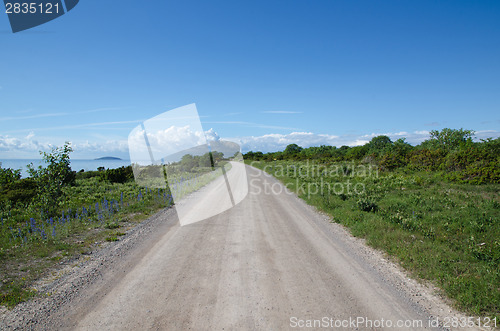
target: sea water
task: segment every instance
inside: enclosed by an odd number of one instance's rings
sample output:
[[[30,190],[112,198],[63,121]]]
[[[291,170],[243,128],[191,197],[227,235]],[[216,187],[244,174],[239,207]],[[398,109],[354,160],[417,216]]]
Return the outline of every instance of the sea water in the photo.
[[[78,159],[70,159],[70,165],[73,171],[78,171],[82,170],[88,171],[97,170],[98,167],[103,167],[107,169],[112,169],[130,165],[131,164],[130,160],[126,160],[106,159],[102,160]],[[33,163],[36,169],[40,165],[44,166],[46,164],[40,159],[0,159],[1,168],[22,169],[22,177],[28,177],[27,166],[28,164]]]

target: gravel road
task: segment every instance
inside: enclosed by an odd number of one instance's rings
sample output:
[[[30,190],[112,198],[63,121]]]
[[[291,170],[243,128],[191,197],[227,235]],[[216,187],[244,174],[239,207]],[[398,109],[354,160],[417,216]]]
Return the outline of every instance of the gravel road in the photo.
[[[285,190],[277,180],[252,167],[233,167],[228,174],[228,178],[239,178],[238,171],[247,171],[249,195],[231,209],[201,221],[181,227],[174,209],[162,211],[131,231],[119,242],[110,243],[55,270],[53,278],[42,280],[38,286],[47,295],[3,312],[0,321],[0,329],[85,330],[281,330],[297,329],[404,330],[440,329],[435,322],[460,315],[449,307],[430,287],[417,283],[379,252],[367,247],[362,240],[354,238],[339,224],[330,223],[330,219]],[[213,196],[212,183],[179,203],[196,203],[207,191]]]

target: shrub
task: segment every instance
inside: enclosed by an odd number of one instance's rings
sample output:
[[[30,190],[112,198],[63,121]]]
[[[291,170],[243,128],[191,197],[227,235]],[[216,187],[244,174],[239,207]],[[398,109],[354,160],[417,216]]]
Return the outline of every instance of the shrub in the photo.
[[[440,131],[434,130],[430,132],[431,140],[437,147],[449,151],[459,148],[472,143],[472,137],[474,136],[475,132],[471,130],[457,129],[453,129],[445,128]]]
[[[124,183],[134,178],[132,167],[133,166],[128,166],[126,167],[122,166],[122,167],[114,169],[108,169],[104,171],[99,172],[99,176],[101,180],[105,180],[110,182],[113,183]]]
[[[86,179],[94,177],[100,177],[100,172],[98,171],[80,171],[76,173],[76,179],[82,180],[80,179]]]
[[[405,166],[407,163],[406,159],[403,155],[396,153],[392,152],[388,152],[382,156],[379,162],[381,170],[393,170],[400,167]]]
[[[20,169],[14,170],[9,168],[3,169],[5,168],[1,168],[1,162],[0,164],[0,185],[5,185],[16,181],[20,179],[21,177],[21,171]]]
[[[366,145],[362,145],[364,146],[356,146],[349,149],[345,155],[346,159],[353,160],[359,160],[363,158],[368,152],[368,146]]]
[[[389,137],[385,135],[380,135],[371,139],[371,141],[367,144],[369,152],[371,153],[380,154],[391,147],[393,143]]]
[[[36,196],[37,192],[37,183],[31,178],[25,178],[8,184],[2,187],[0,191],[0,200],[5,201],[11,201],[13,205],[19,203],[23,204],[28,203]]]
[[[361,211],[370,212],[376,212],[378,209],[378,207],[376,203],[370,199],[368,198],[360,198],[357,203],[358,207]]]
[[[75,185],[76,173],[71,170],[70,165],[70,159],[69,155],[72,149],[67,141],[63,147],[52,149],[51,153],[41,152],[44,162],[48,164],[45,168],[41,166],[34,168],[33,164],[28,165],[28,171],[33,180],[36,182],[38,196],[37,203],[39,210],[47,216],[54,216],[58,205],[61,200],[63,195],[63,187],[67,185]]]
[[[413,151],[408,154],[409,159],[410,167],[416,170],[428,170],[426,171],[438,170],[446,154],[443,149],[436,149],[434,150],[426,148],[418,149]]]

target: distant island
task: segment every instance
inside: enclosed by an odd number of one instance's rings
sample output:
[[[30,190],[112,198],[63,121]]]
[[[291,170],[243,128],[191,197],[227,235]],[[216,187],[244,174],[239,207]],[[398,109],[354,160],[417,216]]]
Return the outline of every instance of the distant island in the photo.
[[[115,157],[108,156],[104,157],[97,158],[94,160],[122,160],[121,158]]]

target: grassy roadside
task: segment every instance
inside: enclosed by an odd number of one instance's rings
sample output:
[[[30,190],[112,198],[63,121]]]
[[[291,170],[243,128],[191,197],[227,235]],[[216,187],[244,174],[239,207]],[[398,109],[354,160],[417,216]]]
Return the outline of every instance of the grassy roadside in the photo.
[[[29,207],[24,209],[22,205],[12,206],[4,210],[0,228],[0,304],[10,307],[39,294],[32,286],[33,282],[43,276],[57,264],[83,254],[106,241],[116,241],[131,228],[156,212],[172,205],[172,200],[167,189],[150,189],[138,187],[134,182],[116,183],[100,180],[98,172],[90,172],[76,180],[75,185],[64,188],[66,198],[59,207],[60,216],[43,220],[30,213]]]
[[[307,161],[253,161],[248,163],[267,172],[276,177],[308,203],[331,215],[332,221],[348,226],[353,235],[365,238],[369,245],[383,250],[397,259],[404,268],[420,279],[430,281],[442,289],[445,294],[455,302],[457,308],[474,315],[500,319],[500,199],[499,194],[500,187],[496,184],[475,185],[445,182],[441,173],[406,171],[379,172],[378,168],[366,164],[346,162],[340,163],[315,163]]]
[[[40,186],[47,183],[40,181],[36,182],[32,177],[24,179],[14,178],[0,189],[0,305],[11,307],[38,294],[32,286],[33,282],[42,277],[61,261],[66,261],[83,254],[106,241],[116,241],[131,228],[159,210],[172,206],[174,201],[204,186],[222,174],[221,166],[228,171],[232,165],[225,160],[218,160],[216,172],[210,167],[191,166],[187,171],[179,165],[172,165],[169,174],[169,188],[150,188],[166,186],[163,177],[158,175],[158,171],[164,172],[164,168],[146,167],[139,169],[145,173],[139,175],[141,187],[135,182],[131,167],[74,173],[74,181],[70,184],[58,186],[59,198],[51,205],[40,199]],[[48,216],[44,208],[51,209],[52,213]],[[48,167],[61,165],[53,162]],[[4,173],[13,174],[8,168]],[[55,174],[62,173],[56,168]]]

